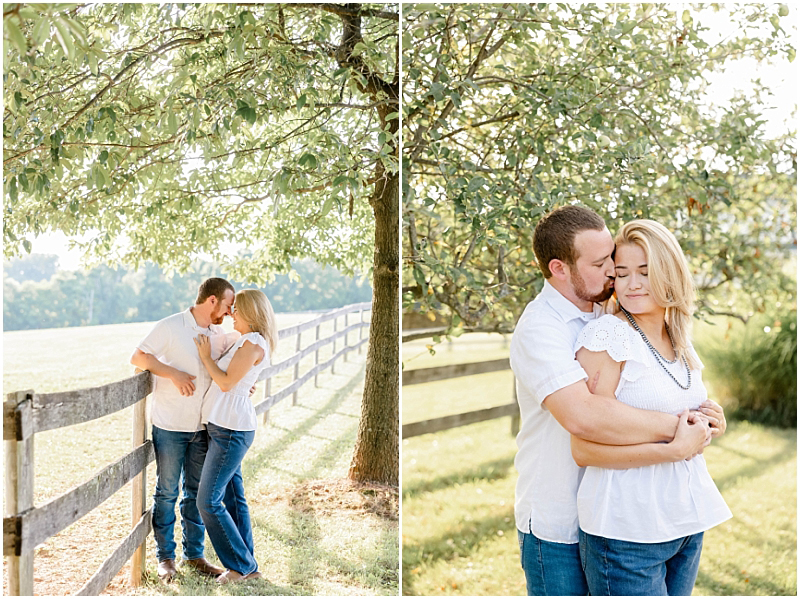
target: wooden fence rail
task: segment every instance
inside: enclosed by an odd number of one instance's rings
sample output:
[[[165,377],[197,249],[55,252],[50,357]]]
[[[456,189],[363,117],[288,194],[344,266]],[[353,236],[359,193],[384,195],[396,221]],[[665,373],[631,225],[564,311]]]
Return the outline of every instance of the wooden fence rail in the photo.
[[[503,417],[511,416],[511,431],[514,436],[518,433],[520,421],[519,410],[516,395],[516,384],[512,388],[513,401],[509,404],[431,419],[402,425],[402,435],[403,439],[436,432]],[[451,365],[405,371],[402,375],[402,385],[405,386],[492,372],[510,370],[509,358],[495,360]]]
[[[146,538],[151,531],[151,510],[145,510],[146,468],[155,458],[152,442],[147,437],[145,403],[154,386],[150,372],[142,372],[129,378],[102,386],[72,391],[38,394],[32,390],[10,393],[3,405],[3,436],[5,447],[5,512],[3,520],[3,555],[7,557],[9,595],[33,596],[33,560],[35,547],[66,528],[93,510],[132,480],[132,530],[78,592],[77,595],[98,595],[127,562],[131,560],[131,585],[138,586],[145,568],[144,550]],[[34,435],[38,433],[90,421],[119,411],[134,404],[133,450],[116,462],[104,468],[88,480],[39,507],[33,506],[34,470]],[[346,306],[323,314],[311,320],[279,331],[279,340],[296,336],[296,354],[267,368],[262,378],[267,377],[263,400],[255,406],[256,412],[266,418],[270,408],[289,395],[293,395],[296,403],[299,388],[317,375],[353,350],[361,350],[368,339],[362,332],[370,326],[363,316],[371,310],[371,302]],[[294,366],[294,380],[284,388],[270,395],[271,377]],[[314,366],[301,376],[299,370],[301,359],[314,353]],[[320,340],[320,326],[333,319],[335,333]],[[315,329],[315,342],[302,349],[301,334]],[[333,343],[332,356],[324,362],[319,361],[320,348]],[[359,330],[358,341],[350,345],[348,334]],[[336,352],[336,341],[344,336],[344,347]],[[359,314],[358,322],[349,324],[349,315]],[[345,328],[338,330],[337,321],[345,317]]]

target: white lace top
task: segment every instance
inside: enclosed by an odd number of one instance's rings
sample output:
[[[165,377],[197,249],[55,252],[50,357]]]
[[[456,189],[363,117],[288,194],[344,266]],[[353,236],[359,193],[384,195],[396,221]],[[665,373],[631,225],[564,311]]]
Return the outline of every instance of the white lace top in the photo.
[[[590,534],[625,541],[648,543],[665,542],[705,531],[732,517],[731,513],[708,472],[703,455],[689,460],[621,470],[587,467],[578,489],[578,516],[581,529]],[[678,415],[686,409],[696,409],[707,397],[700,369],[692,370],[691,387],[687,390],[682,389],[664,372],[637,331],[614,315],[606,315],[585,325],[576,342],[575,352],[583,346],[592,351],[605,351],[617,362],[625,362],[615,394],[618,400],[634,407]],[[681,361],[666,366],[679,382],[686,384],[686,370]],[[692,356],[700,363],[694,349],[689,347]]]
[[[213,381],[204,398],[202,408],[202,424],[212,423],[232,430],[245,431],[256,430],[257,426],[256,414],[250,396],[250,390],[257,380],[261,371],[270,365],[270,350],[267,341],[258,333],[248,333],[240,337],[217,361],[219,368],[226,372],[236,351],[248,340],[264,349],[265,355],[261,362],[251,367],[242,379],[229,391],[223,392],[217,384]]]

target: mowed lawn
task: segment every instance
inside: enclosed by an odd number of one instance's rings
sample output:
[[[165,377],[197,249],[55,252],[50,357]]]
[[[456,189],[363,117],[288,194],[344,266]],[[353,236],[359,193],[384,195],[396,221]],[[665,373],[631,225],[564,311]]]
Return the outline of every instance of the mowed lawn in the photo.
[[[402,444],[403,501],[402,505],[403,595],[525,595],[525,585],[520,563],[514,515],[514,490],[517,474],[513,464],[516,448],[509,417],[403,440]],[[730,422],[727,433],[704,452],[711,473],[735,517],[707,533],[694,595],[796,595],[796,489],[797,483],[796,430],[765,427],[745,422]],[[512,397],[513,374],[508,371],[403,387],[402,420],[406,423],[508,403]],[[404,369],[497,359],[508,356],[508,341],[497,335],[474,334],[436,345],[436,356],[429,356],[424,339],[403,344]]]
[[[126,583],[127,565],[105,592],[117,595],[177,595],[243,594],[260,595],[374,595],[397,594],[399,560],[396,498],[388,491],[363,494],[345,482],[359,420],[366,349],[362,353],[350,352],[347,362],[337,361],[335,375],[328,370],[318,376],[319,388],[309,381],[300,391],[296,407],[289,396],[271,410],[269,424],[260,423],[256,439],[244,461],[245,486],[254,527],[257,560],[265,580],[222,588],[188,573],[171,585],[163,585],[155,575],[155,548],[152,535],[147,539],[147,583],[135,590]],[[98,386],[133,375],[129,359],[136,344],[152,328],[152,323],[130,324],[4,333],[4,393],[27,389],[43,392]],[[35,506],[40,505],[81,483],[131,450],[132,408],[97,420],[35,435]],[[58,596],[75,593],[131,529],[129,484],[92,512],[36,549],[34,593]],[[277,315],[280,329],[316,317],[312,314]],[[295,338],[280,343],[273,361],[278,362],[294,353]],[[273,393],[292,381],[293,368],[272,379]],[[152,505],[156,464],[151,464],[147,471],[148,506]],[[301,362],[300,375],[313,366],[313,354]],[[314,341],[314,329],[303,335],[304,347]],[[333,332],[333,322],[322,326],[321,338]],[[330,358],[332,347],[320,350],[320,362]],[[207,557],[217,560],[210,542],[206,539]],[[254,395],[256,402],[263,396],[263,382]],[[175,534],[180,553],[180,523]]]

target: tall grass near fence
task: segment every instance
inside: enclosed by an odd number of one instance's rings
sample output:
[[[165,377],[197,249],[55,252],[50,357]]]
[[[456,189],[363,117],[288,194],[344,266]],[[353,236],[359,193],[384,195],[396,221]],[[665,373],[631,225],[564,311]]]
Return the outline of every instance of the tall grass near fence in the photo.
[[[731,416],[771,425],[786,427],[797,427],[797,314],[795,309],[770,317],[762,316],[752,318],[746,325],[734,320],[715,319],[712,326],[704,323],[698,326],[697,348],[706,363],[708,379],[723,402],[729,409]]]
[[[403,440],[403,593],[410,595],[525,595],[524,576],[520,566],[513,507],[517,474],[513,464],[517,444],[509,432],[509,419],[505,418]],[[731,422],[728,432],[704,452],[710,470],[735,518],[707,533],[695,595],[796,595],[796,496],[797,476],[795,432],[747,422]],[[511,374],[499,372],[403,388],[403,422],[410,422],[508,402]],[[404,367],[423,368],[451,363],[498,359],[509,353],[501,337],[466,335],[450,344],[438,344],[435,356],[429,356],[423,340],[403,345]],[[707,360],[705,377],[712,366]]]

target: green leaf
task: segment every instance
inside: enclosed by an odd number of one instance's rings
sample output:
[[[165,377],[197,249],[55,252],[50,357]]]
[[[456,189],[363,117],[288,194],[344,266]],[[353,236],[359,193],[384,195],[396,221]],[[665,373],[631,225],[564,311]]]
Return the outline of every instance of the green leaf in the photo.
[[[348,182],[349,178],[347,175],[340,175],[336,177],[335,177],[332,184],[335,188],[343,184]]]
[[[12,17],[4,18],[4,25],[10,39],[21,55],[27,54],[27,41],[26,39]]]
[[[298,162],[301,167],[306,167],[310,169],[317,169],[317,159],[313,154],[309,153],[303,154]]]
[[[320,215],[322,217],[326,216],[330,211],[333,205],[333,197],[328,197],[325,201],[322,207]]]
[[[88,61],[91,73],[97,77],[99,71],[98,68],[98,64],[97,55],[92,51],[90,51],[87,56]]]
[[[255,109],[250,107],[249,105],[241,101],[237,100],[239,107],[233,116],[241,116],[244,120],[250,124],[254,124],[257,118],[257,113]]]
[[[176,114],[171,109],[168,118],[168,132],[173,136],[178,130],[178,122]]]
[[[298,110],[303,108],[303,106],[305,106],[307,99],[307,95],[304,93],[298,98],[296,103],[296,107]]]
[[[9,184],[9,195],[12,203],[16,203],[18,198],[17,181],[17,177],[12,177]]]
[[[474,192],[480,189],[484,184],[486,180],[481,176],[475,176],[469,183],[467,190],[469,192]]]
[[[66,54],[67,54],[70,60],[74,60],[75,50],[71,33],[68,25],[63,18],[57,17],[52,21],[56,29],[56,38]]]
[[[287,173],[283,171],[276,176],[275,182],[281,194],[286,195],[289,190],[289,177]]]
[[[103,188],[106,183],[106,177],[103,169],[98,167],[95,174],[95,182],[98,189]]]
[[[29,240],[25,239],[21,242],[25,250],[28,254],[30,254],[32,250],[32,244]]]
[[[32,35],[32,40],[37,46],[41,46],[48,38],[50,34],[50,24],[49,19],[45,18],[38,19],[33,28]]]

